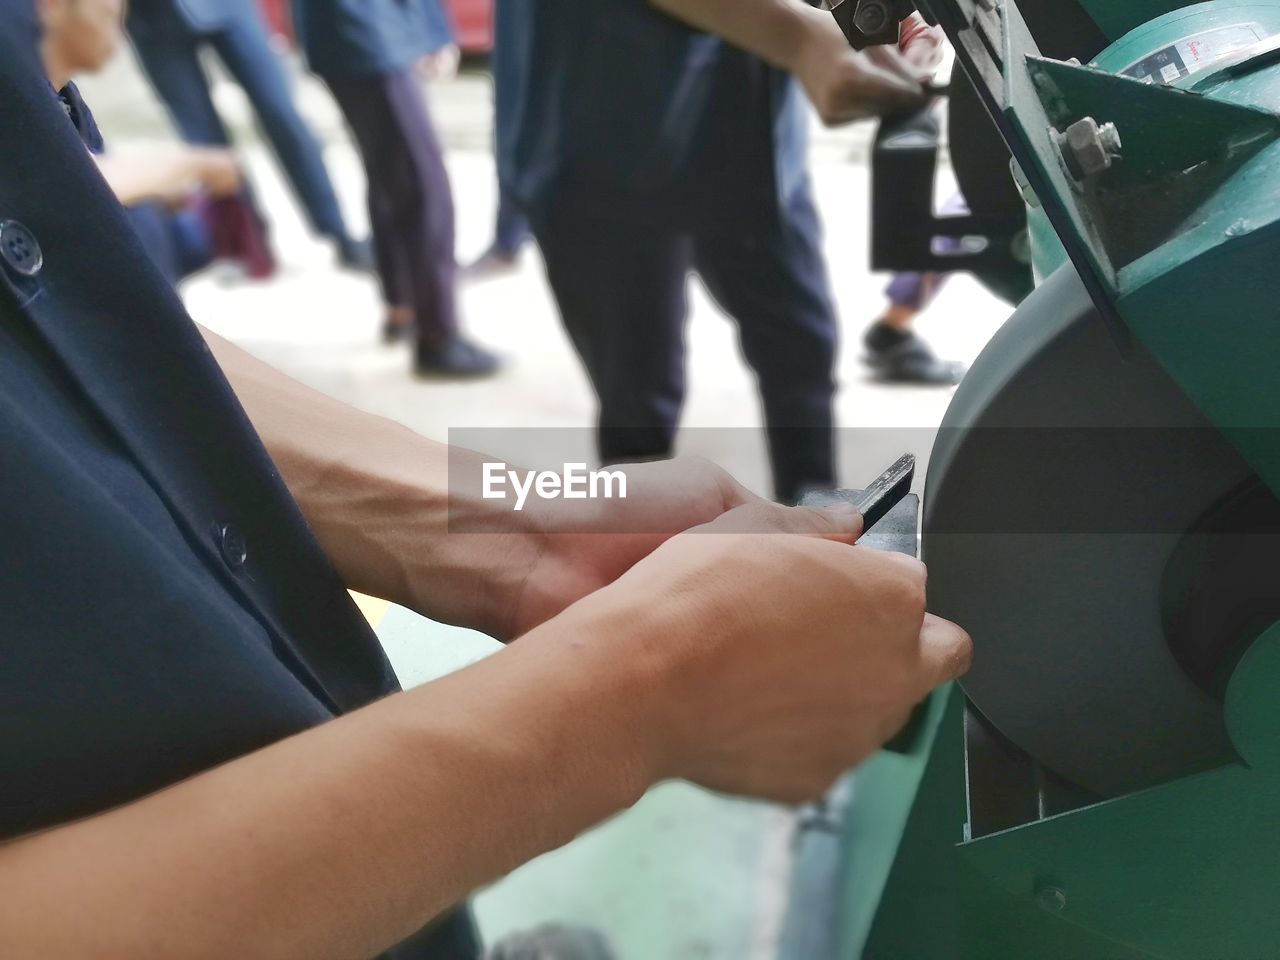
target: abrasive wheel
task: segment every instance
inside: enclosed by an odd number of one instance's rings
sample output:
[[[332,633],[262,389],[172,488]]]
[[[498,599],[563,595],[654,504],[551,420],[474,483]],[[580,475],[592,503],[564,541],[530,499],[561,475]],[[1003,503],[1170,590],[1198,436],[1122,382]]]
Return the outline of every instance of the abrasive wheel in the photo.
[[[1265,559],[1280,556],[1280,504],[1156,363],[1137,346],[1120,346],[1098,316],[1076,273],[1068,266],[1030,296],[981,356],[955,398],[932,457],[926,497],[924,554],[930,568],[930,600],[935,612],[963,624],[974,636],[977,660],[963,687],[975,706],[1007,739],[1059,776],[1100,796],[1118,795],[1233,760],[1220,698],[1224,679],[1252,629],[1280,618],[1280,564]]]

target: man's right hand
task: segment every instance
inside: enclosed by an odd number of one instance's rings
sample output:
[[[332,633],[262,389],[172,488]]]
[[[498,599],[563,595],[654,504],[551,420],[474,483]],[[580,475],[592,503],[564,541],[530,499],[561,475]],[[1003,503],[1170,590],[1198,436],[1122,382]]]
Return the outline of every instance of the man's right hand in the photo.
[[[674,538],[616,582],[575,609],[603,613],[618,656],[643,658],[654,678],[644,720],[656,779],[683,778],[715,790],[785,802],[802,802],[818,798],[839,777],[891,739],[931,690],[963,674],[971,659],[971,641],[961,628],[925,613],[926,568],[917,560],[851,545],[861,533],[861,517],[846,513],[760,504],[743,507],[706,526]]]
[[[788,66],[803,86],[823,122],[830,127],[884,114],[922,108],[927,102],[921,72],[895,47],[877,47],[863,53],[852,49],[830,13],[814,9],[805,11],[803,39],[793,50]]]

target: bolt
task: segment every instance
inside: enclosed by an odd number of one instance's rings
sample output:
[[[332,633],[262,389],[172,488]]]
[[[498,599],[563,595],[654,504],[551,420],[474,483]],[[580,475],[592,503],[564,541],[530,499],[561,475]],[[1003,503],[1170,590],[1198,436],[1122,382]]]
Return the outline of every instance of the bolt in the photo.
[[[868,36],[876,36],[886,29],[890,19],[890,13],[885,3],[880,0],[862,0],[854,14],[854,25],[862,33]]]
[[[979,6],[984,10],[990,12],[994,11],[997,6],[997,0],[977,0]]]
[[[1065,132],[1052,131],[1061,151],[1067,169],[1076,180],[1083,181],[1111,168],[1114,162],[1122,157],[1122,144],[1119,132],[1113,123],[1099,124],[1093,117],[1086,117],[1068,127]]]
[[[1037,903],[1044,909],[1052,913],[1060,913],[1065,909],[1067,902],[1067,894],[1062,888],[1055,885],[1045,884],[1037,889],[1035,895]]]

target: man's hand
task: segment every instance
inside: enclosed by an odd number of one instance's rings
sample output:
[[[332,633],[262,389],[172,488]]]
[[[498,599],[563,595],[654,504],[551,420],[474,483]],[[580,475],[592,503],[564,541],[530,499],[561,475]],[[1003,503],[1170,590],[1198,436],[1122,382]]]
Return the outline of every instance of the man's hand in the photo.
[[[920,81],[926,82],[932,79],[941,65],[945,55],[946,43],[945,33],[938,27],[930,26],[918,12],[903,22],[899,48],[902,57],[913,70]]]
[[[785,801],[809,800],[889,737],[928,690],[964,671],[970,643],[960,628],[924,616],[924,570],[916,561],[850,546],[862,527],[857,514],[784,508],[755,502],[706,527],[672,539],[610,586],[581,601],[510,647],[470,667],[250,753],[132,803],[0,845],[0,939],[5,957],[189,960],[235,955],[251,942],[254,956],[294,960],[344,960],[381,954],[474,890],[634,803],[654,781],[678,777],[734,793]]]
[[[756,504],[737,509],[707,526],[670,540],[611,586],[573,608],[547,628],[614,646],[614,656],[641,661],[657,678],[647,715],[657,779],[683,778],[717,790],[789,803],[816,799],[838,778],[889,740],[932,689],[964,673],[971,658],[971,642],[962,629],[925,613],[926,568],[914,559],[852,546],[862,529],[858,514]]]
[[[655,7],[689,24],[719,36],[775,66],[796,74],[824,122],[830,125],[921,107],[926,103],[919,70],[892,48],[874,54],[858,53],[852,49],[829,11],[819,10],[799,0],[649,0]]]
[[[923,62],[924,40],[917,38],[901,52],[893,47],[875,47],[863,52],[853,50],[831,16],[815,9],[816,17],[806,20],[805,41],[797,46],[788,66],[800,81],[823,122],[832,126],[889,113],[919,108],[927,102],[922,83],[927,78],[916,58]]]
[[[747,503],[764,503],[719,467],[696,457],[666,462],[627,466],[628,498],[592,501],[588,503],[541,502],[535,515],[542,532],[537,537],[536,558],[512,599],[508,620],[498,631],[501,636],[517,637],[553,617],[578,600],[610,584],[672,536],[709,522]],[[518,554],[507,554],[513,562],[520,562]]]

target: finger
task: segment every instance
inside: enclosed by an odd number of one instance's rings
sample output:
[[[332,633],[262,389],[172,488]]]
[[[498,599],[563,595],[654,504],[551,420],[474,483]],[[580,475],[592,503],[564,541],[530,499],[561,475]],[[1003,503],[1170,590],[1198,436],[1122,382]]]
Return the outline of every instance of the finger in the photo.
[[[847,543],[854,543],[862,533],[863,517],[852,504],[839,504],[829,508],[787,507],[765,502],[758,502],[738,508],[700,529],[707,532],[740,534],[751,533],[789,534],[811,536]]]
[[[922,592],[927,584],[928,570],[924,562],[914,556],[894,551],[883,551],[868,547],[859,547],[860,551],[867,553],[874,553],[878,562],[885,568],[896,568],[897,575],[916,585]]]
[[[867,63],[862,70],[862,81],[855,90],[849,91],[848,106],[852,109],[860,109],[866,112],[881,113],[920,107],[927,103],[927,97],[918,79],[882,69],[873,63]]]
[[[919,83],[917,72],[905,56],[897,47],[887,46],[877,46],[866,49],[865,53],[871,64],[888,74],[898,77],[909,86],[916,87]]]
[[[942,61],[942,53],[940,48],[929,43],[918,43],[904,50],[904,58],[912,69],[917,80],[922,81],[935,74]]]
[[[971,667],[973,654],[973,643],[967,632],[957,625],[930,614],[925,617],[920,636],[920,648],[926,691],[930,690],[963,676]]]

